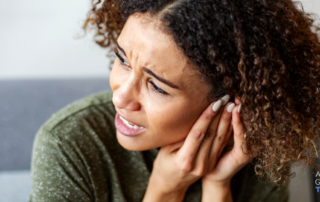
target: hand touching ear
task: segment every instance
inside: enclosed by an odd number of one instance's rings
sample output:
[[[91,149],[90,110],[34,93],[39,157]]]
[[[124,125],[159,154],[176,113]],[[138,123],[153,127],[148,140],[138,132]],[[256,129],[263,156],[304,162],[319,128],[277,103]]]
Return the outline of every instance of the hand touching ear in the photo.
[[[203,190],[210,190],[202,195],[204,199],[208,194],[215,193],[214,197],[216,201],[227,201],[225,200],[218,200],[218,195],[224,193],[221,189],[228,190],[230,189],[224,189],[225,185],[230,183],[232,177],[237,172],[249,161],[249,157],[242,152],[241,145],[244,140],[244,129],[238,112],[239,106],[232,103],[226,104],[230,96],[226,96],[209,105],[200,116],[191,129],[185,140],[161,148],[154,164],[145,196],[143,201],[173,201],[175,202],[183,200],[185,192],[191,184],[201,178],[203,183]],[[233,131],[234,145],[231,150],[221,154],[227,143]],[[228,201],[233,201],[229,190]],[[209,187],[214,187],[215,191],[211,189],[206,189]],[[211,195],[208,199],[212,201]],[[232,119],[233,125],[230,124]]]
[[[155,160],[152,172],[149,181],[145,196],[143,201],[150,201],[154,202],[159,201],[173,201],[175,202],[183,200],[186,191],[190,185],[205,175],[215,166],[209,157],[212,156],[216,156],[216,154],[210,155],[213,144],[216,150],[222,149],[224,145],[219,140],[224,137],[219,137],[216,145],[214,142],[218,134],[224,136],[229,127],[229,124],[225,130],[220,128],[220,132],[217,131],[221,114],[227,113],[231,119],[231,113],[223,109],[229,99],[228,95],[209,105],[203,112],[192,127],[185,140],[169,145],[162,147],[159,152]],[[229,109],[234,108],[234,103],[232,107],[229,104]],[[223,129],[226,126],[222,126]]]
[[[218,151],[215,149],[213,144],[212,150],[215,155],[220,157],[217,163],[213,162],[215,166],[212,170],[203,177],[203,181],[216,184],[226,184],[230,183],[232,177],[243,167],[250,161],[249,157],[246,153],[246,149],[245,145],[242,145],[244,141],[244,127],[241,121],[241,118],[239,112],[241,109],[241,105],[237,105],[232,112],[232,123],[229,128],[228,135],[227,134],[228,140],[233,129],[233,138],[234,144],[232,149],[223,153],[222,154],[222,149]],[[221,117],[218,128],[219,132],[219,126],[227,123],[222,123],[228,121],[222,117]],[[212,161],[216,161],[216,157],[212,157]],[[220,136],[218,133],[216,137]]]

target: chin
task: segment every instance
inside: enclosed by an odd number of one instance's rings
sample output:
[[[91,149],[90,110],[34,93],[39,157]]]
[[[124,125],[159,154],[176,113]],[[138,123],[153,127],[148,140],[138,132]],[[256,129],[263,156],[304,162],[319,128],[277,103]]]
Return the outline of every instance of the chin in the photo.
[[[144,142],[140,136],[137,136],[129,137],[122,134],[117,130],[116,134],[117,138],[118,141],[120,145],[124,148],[128,150],[135,151],[143,151],[152,149],[160,147],[157,145],[153,145],[142,143]]]

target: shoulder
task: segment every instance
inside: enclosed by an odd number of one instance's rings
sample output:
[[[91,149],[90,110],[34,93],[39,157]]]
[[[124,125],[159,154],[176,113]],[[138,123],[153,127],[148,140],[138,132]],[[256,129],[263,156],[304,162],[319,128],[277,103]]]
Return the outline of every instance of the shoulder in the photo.
[[[75,163],[74,164],[80,165],[79,162],[85,163],[84,168],[93,162],[103,162],[108,161],[107,154],[113,153],[116,151],[123,150],[117,140],[116,135],[116,131],[114,121],[116,113],[112,101],[112,91],[106,91],[104,92],[98,93],[85,97],[74,102],[61,109],[42,125],[36,134],[33,144],[33,160],[45,158],[54,154],[57,161],[61,161],[65,162],[66,157],[67,158]],[[47,151],[47,156],[43,155],[43,151]]]
[[[113,149],[120,146],[117,141],[116,136],[116,131],[114,121],[116,113],[112,101],[112,91],[106,91],[87,96],[72,103],[63,108],[56,113],[48,120],[43,124],[37,133],[34,142],[34,149],[46,143],[44,142],[55,142],[59,148],[63,148],[68,151],[71,150],[77,150],[80,152],[103,153],[107,152],[105,148]]]
[[[116,131],[114,123],[115,115],[116,114],[112,100],[112,91],[107,91],[103,92],[97,93],[85,97],[70,104],[61,109],[44,123],[37,132],[34,141],[33,150],[38,150],[49,144],[54,144],[58,151],[62,149],[67,151],[74,150],[78,150],[78,152],[84,152],[96,150],[103,153],[108,144],[113,145],[117,144],[116,135]]]
[[[79,201],[79,197],[84,201],[93,201],[95,197],[106,201],[108,196],[108,185],[109,173],[108,169],[113,167],[110,153],[122,150],[116,139],[114,123],[115,110],[112,101],[112,92],[108,91],[91,95],[76,101],[61,109],[42,125],[38,131],[34,140],[31,165],[33,186],[32,197],[32,201],[62,201],[69,196],[70,201]],[[99,186],[99,190],[93,189],[94,186]]]

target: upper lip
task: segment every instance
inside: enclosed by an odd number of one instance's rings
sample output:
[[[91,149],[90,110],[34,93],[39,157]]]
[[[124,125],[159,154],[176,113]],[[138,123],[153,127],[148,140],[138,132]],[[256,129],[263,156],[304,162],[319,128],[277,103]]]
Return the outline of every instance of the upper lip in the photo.
[[[131,123],[136,125],[140,126],[144,127],[143,126],[139,124],[132,121],[131,119],[127,118],[127,116],[124,116],[121,112],[120,114],[119,110],[116,109],[117,113],[126,120]]]

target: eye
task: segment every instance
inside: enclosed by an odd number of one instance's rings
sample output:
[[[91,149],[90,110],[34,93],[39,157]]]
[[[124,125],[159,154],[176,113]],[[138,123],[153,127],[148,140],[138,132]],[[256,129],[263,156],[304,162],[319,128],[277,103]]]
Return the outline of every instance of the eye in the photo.
[[[152,86],[152,90],[153,90],[158,93],[164,96],[170,95],[169,94],[160,88],[156,85],[155,84],[154,82],[150,80],[149,82]]]
[[[114,52],[116,55],[120,60],[120,62],[121,64],[126,66],[130,66],[123,58],[122,56],[115,51]]]
[[[164,96],[170,95],[169,94],[160,88],[156,85],[155,84],[153,81],[148,81],[152,86],[152,90]],[[114,52],[119,59],[120,60],[120,64],[126,66],[130,67],[128,66],[130,66],[123,58],[120,54],[115,51]]]

